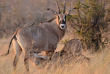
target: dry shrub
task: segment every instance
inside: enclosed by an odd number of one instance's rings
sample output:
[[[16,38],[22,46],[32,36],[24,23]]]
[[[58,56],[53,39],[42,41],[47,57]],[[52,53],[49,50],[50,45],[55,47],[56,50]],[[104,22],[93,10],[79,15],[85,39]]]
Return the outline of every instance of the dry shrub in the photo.
[[[101,49],[102,47],[102,50],[105,46],[105,43],[107,39],[104,35],[103,37],[103,33],[106,33],[108,29],[109,21],[106,21],[110,19],[108,17],[110,16],[109,11],[110,10],[105,8],[105,3],[103,1],[93,0],[86,0],[85,2],[81,2],[80,0],[75,4],[75,8],[73,14],[68,16],[67,19],[69,22],[67,23],[71,24],[71,25],[74,29],[76,31],[77,35],[83,37],[81,38],[84,45],[87,45],[85,46],[88,50],[97,51]],[[102,39],[106,38],[105,39],[105,40]],[[109,16],[106,16],[107,15]]]

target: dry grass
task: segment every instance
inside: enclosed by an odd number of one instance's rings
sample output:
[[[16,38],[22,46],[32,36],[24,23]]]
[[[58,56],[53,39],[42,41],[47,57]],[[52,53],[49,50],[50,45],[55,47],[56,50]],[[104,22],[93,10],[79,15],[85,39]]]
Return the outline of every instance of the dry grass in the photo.
[[[30,62],[30,70],[31,74],[74,74],[72,73],[77,74],[109,74],[110,72],[110,50],[109,52],[110,47],[110,43],[105,50],[100,53],[97,53],[91,54],[88,52],[84,52],[84,53],[86,56],[91,58],[91,59],[90,63],[85,62],[87,61],[84,62],[74,63],[74,61],[72,61],[68,64],[65,63],[63,66],[63,67],[57,65],[57,66],[56,70],[54,66],[51,67],[51,69],[47,69],[46,67],[43,69],[36,69]],[[11,47],[11,52],[8,56],[4,57],[0,57],[0,74],[22,74],[26,74],[26,71],[24,66],[23,61],[24,54],[23,53],[20,57],[20,59],[18,63],[16,72],[14,73],[13,68],[12,61],[13,63],[14,54],[13,56],[14,52],[12,48]],[[0,55],[6,52],[8,46],[9,38],[8,40],[4,39],[3,39],[1,40],[0,41]],[[59,46],[60,48],[60,45]]]

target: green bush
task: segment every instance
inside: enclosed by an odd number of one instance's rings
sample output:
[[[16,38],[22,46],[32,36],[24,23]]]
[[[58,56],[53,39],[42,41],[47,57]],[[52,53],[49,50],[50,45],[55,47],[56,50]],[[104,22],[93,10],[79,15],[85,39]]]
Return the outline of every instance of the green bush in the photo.
[[[82,3],[79,1],[75,4],[75,7],[79,9],[74,9],[74,10],[73,14],[68,16],[67,19],[69,22],[67,23],[71,24],[71,26],[75,29],[76,33],[82,37],[82,42],[86,45],[87,49],[91,49],[95,51],[97,51],[101,48],[104,48],[104,44],[105,44],[103,40],[102,42],[103,36],[102,34],[105,32],[105,28],[106,30],[108,25],[107,18],[108,17],[110,16],[107,16],[106,18],[105,14],[107,13],[107,9],[105,9],[105,6],[103,2],[94,0],[86,0],[86,2]]]

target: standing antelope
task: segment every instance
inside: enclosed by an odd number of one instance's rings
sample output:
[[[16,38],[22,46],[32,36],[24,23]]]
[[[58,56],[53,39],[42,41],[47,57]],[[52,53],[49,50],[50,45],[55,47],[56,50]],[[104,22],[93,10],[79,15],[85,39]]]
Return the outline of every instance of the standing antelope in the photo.
[[[58,3],[56,3],[58,8],[58,12],[55,11],[51,9],[46,9],[49,10],[55,15],[55,18],[52,19],[46,22],[42,23],[38,25],[33,25],[21,28],[16,31],[12,37],[11,41],[10,42],[8,52],[4,55],[8,55],[9,53],[10,47],[12,42],[13,44],[13,46],[15,50],[15,57],[13,62],[14,70],[16,69],[16,66],[20,55],[23,50],[25,54],[24,60],[24,64],[26,68],[26,69],[29,73],[29,61],[30,53],[31,51],[35,51],[37,49],[38,49],[37,52],[38,52],[44,51],[48,53],[49,52],[53,53],[55,50],[59,41],[59,39],[60,41],[65,34],[65,31],[67,26],[66,25],[66,16],[67,14],[65,12],[65,2],[64,5],[64,9],[62,14],[58,5]],[[37,55],[37,54],[36,52],[36,56],[37,58],[41,57],[39,58],[43,58],[43,56]]]

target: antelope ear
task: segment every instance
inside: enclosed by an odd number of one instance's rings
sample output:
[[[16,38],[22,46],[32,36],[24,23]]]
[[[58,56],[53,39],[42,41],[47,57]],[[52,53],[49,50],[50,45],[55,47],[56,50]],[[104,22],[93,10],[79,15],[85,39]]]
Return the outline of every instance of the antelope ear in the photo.
[[[66,12],[66,15],[69,15],[74,8],[72,8],[67,11],[69,12]]]
[[[48,8],[47,10],[49,10],[55,15],[59,14],[58,13],[52,9]]]
[[[66,11],[66,15],[69,15],[70,14],[72,10],[77,9],[79,9],[75,7],[70,9],[69,9],[67,13]]]

